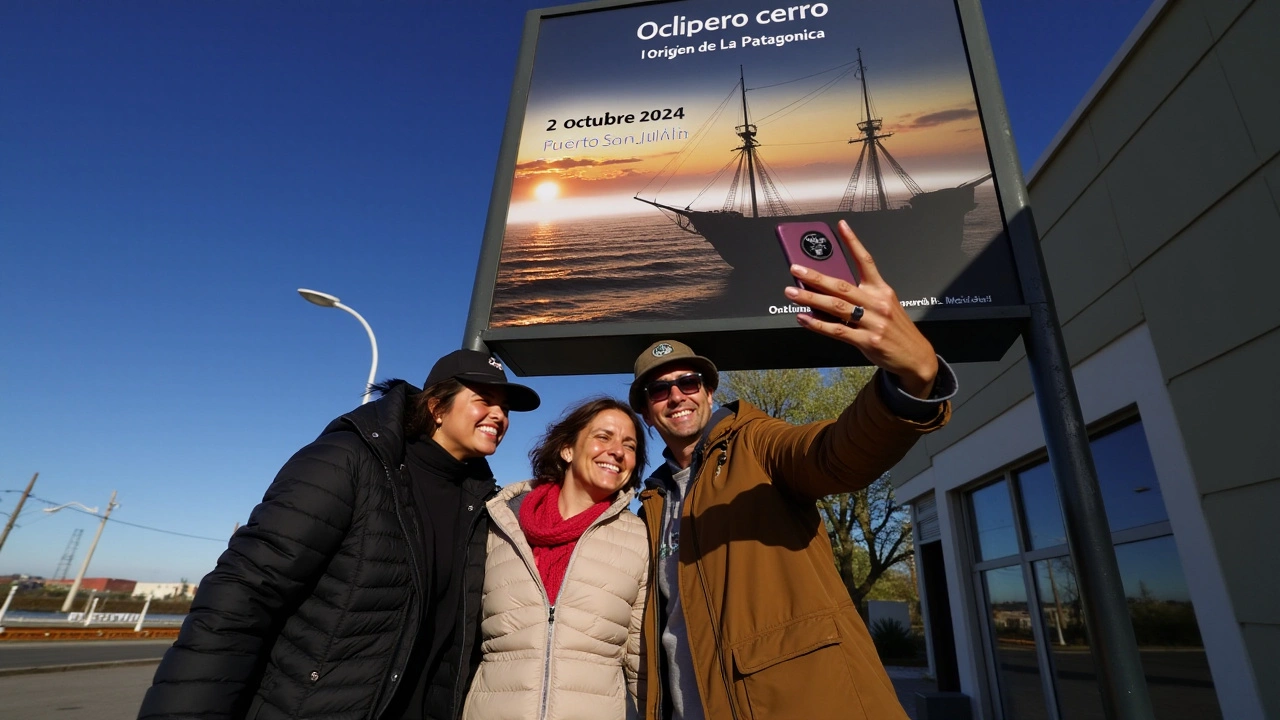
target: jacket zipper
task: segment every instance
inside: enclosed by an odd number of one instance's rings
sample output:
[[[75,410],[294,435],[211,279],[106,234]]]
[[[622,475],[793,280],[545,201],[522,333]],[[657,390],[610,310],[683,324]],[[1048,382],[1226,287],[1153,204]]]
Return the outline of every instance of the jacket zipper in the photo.
[[[475,512],[471,520],[464,549],[461,571],[463,575],[464,586],[461,595],[461,611],[459,618],[462,628],[466,627],[467,590],[465,584],[467,564],[471,547],[473,535],[482,513],[486,512],[481,501],[481,508]],[[460,703],[464,672],[462,663],[465,657],[467,638],[463,636],[459,644],[458,676],[455,681],[455,685],[453,701],[453,718],[460,717],[462,707]]]
[[[387,478],[395,509],[398,523],[409,545],[409,553],[411,561],[411,572],[414,579],[413,594],[418,592],[421,584],[417,558],[413,550],[414,542],[404,521],[402,508],[395,483],[391,475],[391,468],[383,461],[384,472]],[[405,655],[406,660],[412,651],[417,632],[407,637],[402,631],[400,641],[392,655],[392,663],[394,667],[399,657],[400,643],[408,642],[408,651]],[[400,682],[395,682],[389,693],[383,699],[374,717],[380,718],[400,687]],[[404,680],[403,671],[392,667],[393,672],[400,675],[400,681]],[[410,613],[406,613],[404,618],[408,619]],[[383,688],[386,685],[384,675]]]
[[[695,525],[694,513],[690,510],[688,517],[690,522],[690,533],[698,559],[694,563],[697,570],[699,582],[712,626],[715,649],[718,655],[718,662],[729,703],[730,715],[736,720],[740,717],[727,664],[725,653],[721,644],[722,638],[721,628],[716,620],[715,608],[709,589],[709,585],[704,574],[699,538]],[[709,449],[709,451],[720,450],[713,476],[718,477],[727,460],[728,438]],[[696,478],[684,505],[691,508],[695,494],[699,491],[701,484],[696,482]]]
[[[654,691],[654,704],[657,717],[662,718],[663,699],[662,692],[663,684],[661,674],[662,658],[657,654],[663,652],[660,635],[661,622],[658,617],[660,594],[658,574],[659,570],[659,558],[651,543],[650,566],[650,577],[647,604],[653,608],[654,632],[658,637],[655,641],[655,656],[656,666],[659,672],[655,673],[656,681],[651,682],[647,667],[646,669],[646,684],[652,686]],[[661,514],[657,515],[658,530],[652,535],[661,542],[662,521],[665,517],[666,489],[659,488],[655,490],[660,499],[660,508]],[[647,707],[637,707],[640,717],[647,717]],[[649,705],[647,696],[648,688],[646,688],[646,705]],[[679,593],[678,578],[675,591]]]
[[[539,718],[546,718],[549,690],[551,651],[554,635],[555,605],[549,605],[548,612],[548,621],[546,637],[546,650],[544,656],[544,670],[540,703]],[[544,599],[547,598],[544,587]]]
[[[536,581],[541,591],[548,610],[548,625],[544,655],[544,668],[539,716],[539,720],[545,720],[547,712],[555,622],[555,611],[561,596],[558,594],[556,604],[551,603],[535,562],[518,550],[517,544],[517,551]],[[584,530],[577,542],[566,566],[565,575],[561,582],[561,590],[569,577],[579,548],[589,533],[605,521],[618,513],[608,513],[598,518]],[[504,530],[514,546],[514,539]]]
[[[549,694],[549,684],[553,644],[555,611],[564,593],[560,592],[554,605],[549,603],[547,643],[544,658],[544,675],[541,704],[539,716],[540,720],[545,720],[547,714]],[[609,513],[598,518],[587,527],[577,541],[568,561],[564,577],[561,582],[561,592],[568,580],[579,549],[589,534],[606,520],[613,517],[618,513]],[[536,564],[533,570],[543,591],[544,600],[548,600],[546,589],[542,584],[540,575],[537,571]]]

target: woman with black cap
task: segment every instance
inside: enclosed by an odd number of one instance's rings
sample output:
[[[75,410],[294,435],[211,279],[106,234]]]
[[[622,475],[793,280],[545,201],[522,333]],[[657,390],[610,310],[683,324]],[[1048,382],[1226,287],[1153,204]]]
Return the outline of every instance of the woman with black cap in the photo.
[[[457,717],[476,666],[479,610],[488,528],[484,503],[497,489],[485,458],[495,452],[507,430],[509,411],[534,411],[540,400],[531,388],[508,382],[500,362],[483,353],[460,349],[436,361],[421,391],[398,379],[378,385],[381,397],[331,422],[317,440],[303,448],[285,464],[244,526],[236,531],[214,570],[203,579],[177,641],[161,661],[138,718],[177,718],[451,720]]]

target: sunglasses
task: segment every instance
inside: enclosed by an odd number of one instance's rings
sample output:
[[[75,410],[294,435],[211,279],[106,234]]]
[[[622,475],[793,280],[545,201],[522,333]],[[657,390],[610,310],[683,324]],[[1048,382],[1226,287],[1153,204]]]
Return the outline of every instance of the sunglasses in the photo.
[[[701,373],[693,372],[681,376],[673,380],[660,380],[651,382],[645,386],[645,391],[651,402],[662,402],[668,399],[672,387],[676,387],[685,395],[694,395],[703,388],[703,378]]]

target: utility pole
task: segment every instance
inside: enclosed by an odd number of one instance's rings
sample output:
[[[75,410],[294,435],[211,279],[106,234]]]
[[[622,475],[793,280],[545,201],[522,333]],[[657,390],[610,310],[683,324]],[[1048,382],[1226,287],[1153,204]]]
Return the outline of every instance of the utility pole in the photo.
[[[38,476],[38,471],[32,477],[22,494],[3,531],[0,535],[0,549],[2,549],[6,540],[12,529],[34,485]]]
[[[105,512],[101,519],[100,524],[79,571],[72,585],[61,609],[63,613],[70,612],[75,596],[79,589],[107,521],[113,509],[118,506],[115,501],[117,493],[114,489]]]

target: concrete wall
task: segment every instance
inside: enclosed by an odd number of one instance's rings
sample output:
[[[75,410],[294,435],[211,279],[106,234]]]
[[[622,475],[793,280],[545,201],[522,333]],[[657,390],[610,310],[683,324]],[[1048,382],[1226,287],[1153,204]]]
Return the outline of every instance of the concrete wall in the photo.
[[[1158,3],[1045,156],[1029,181],[1034,212],[1072,363],[1078,364],[1132,329],[1146,324],[1192,470],[1191,475],[1268,717],[1280,717],[1280,553],[1273,552],[1272,524],[1280,503],[1280,414],[1273,405],[1280,396],[1280,107],[1280,0],[1172,0]],[[930,471],[934,457],[1032,395],[1023,349],[1018,344],[1001,361],[960,367],[961,388],[952,425],[922,441],[893,473],[902,482]]]

